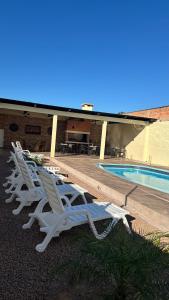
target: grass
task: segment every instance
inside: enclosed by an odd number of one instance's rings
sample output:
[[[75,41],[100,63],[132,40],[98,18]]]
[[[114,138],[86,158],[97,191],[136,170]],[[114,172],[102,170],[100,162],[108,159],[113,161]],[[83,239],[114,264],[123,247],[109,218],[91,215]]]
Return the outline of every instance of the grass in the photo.
[[[93,238],[92,234],[81,230],[71,241],[73,247],[79,249],[71,258],[57,266],[52,270],[52,276],[62,276],[69,286],[76,290],[79,288],[79,299],[103,299],[107,300],[111,299],[146,300],[156,299],[160,300],[169,300],[169,247],[165,239],[168,239],[169,234],[164,234],[159,232],[153,233],[143,237],[137,234],[129,235],[125,230],[123,226],[119,225],[112,232],[105,240],[99,241]],[[80,290],[82,290],[83,297],[80,298]]]

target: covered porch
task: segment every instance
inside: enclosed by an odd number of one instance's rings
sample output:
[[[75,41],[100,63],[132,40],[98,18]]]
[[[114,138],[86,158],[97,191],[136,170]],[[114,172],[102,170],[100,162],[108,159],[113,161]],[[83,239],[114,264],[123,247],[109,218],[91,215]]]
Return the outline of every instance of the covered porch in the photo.
[[[128,147],[143,130],[147,133],[143,135],[141,148],[137,150],[141,153],[143,161],[147,161],[147,148],[149,135],[148,131],[149,125],[153,120],[152,119],[129,116],[121,114],[114,114],[97,112],[79,109],[75,109],[52,106],[27,102],[8,100],[0,100],[0,106],[1,110],[0,117],[0,127],[3,131],[3,147],[9,148],[12,141],[20,140],[23,147],[35,152],[50,152],[50,157],[72,155],[72,156],[82,154],[97,157],[102,160],[106,157],[120,157],[132,159]]]

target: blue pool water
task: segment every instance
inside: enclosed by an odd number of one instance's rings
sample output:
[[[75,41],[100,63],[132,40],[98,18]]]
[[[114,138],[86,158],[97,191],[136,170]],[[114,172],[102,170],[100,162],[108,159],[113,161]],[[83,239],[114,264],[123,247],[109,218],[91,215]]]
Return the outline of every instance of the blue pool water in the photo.
[[[167,193],[169,193],[169,172],[166,171],[161,169],[133,165],[117,164],[99,164],[99,167],[108,172],[114,175],[132,182],[158,190]]]

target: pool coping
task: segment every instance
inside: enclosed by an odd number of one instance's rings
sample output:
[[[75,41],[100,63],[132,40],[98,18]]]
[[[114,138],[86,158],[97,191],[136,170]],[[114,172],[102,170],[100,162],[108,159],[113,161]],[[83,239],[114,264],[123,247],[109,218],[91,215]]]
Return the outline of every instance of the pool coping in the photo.
[[[108,200],[113,202],[116,204],[125,208],[132,214],[136,214],[145,221],[150,224],[162,231],[169,231],[169,201],[160,197],[156,195],[151,194],[151,188],[145,187],[146,190],[150,190],[150,195],[155,197],[150,197],[150,203],[143,200],[145,195],[147,196],[146,191],[142,192],[139,184],[135,184],[130,182],[130,189],[127,194],[119,191],[113,187],[113,188],[106,185],[99,180],[97,180],[86,174],[82,172],[62,161],[54,158],[55,159],[50,159],[53,163],[79,179],[96,190],[97,192],[101,192],[104,196],[108,198]],[[161,207],[163,211],[163,215],[159,210]],[[118,177],[118,179],[123,181],[125,180]],[[106,172],[102,170],[103,174]]]

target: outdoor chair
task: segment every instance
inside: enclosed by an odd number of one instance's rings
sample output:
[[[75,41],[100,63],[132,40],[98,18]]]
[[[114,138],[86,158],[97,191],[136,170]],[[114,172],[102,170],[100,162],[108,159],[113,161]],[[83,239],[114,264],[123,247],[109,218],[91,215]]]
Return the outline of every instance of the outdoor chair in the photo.
[[[20,202],[18,208],[12,211],[15,215],[20,213],[24,206],[30,206],[33,202],[41,200],[44,196],[44,193],[43,188],[39,179],[39,177],[37,173],[37,169],[33,168],[30,161],[30,168],[28,167],[28,163],[22,159],[18,158],[16,153],[16,157],[19,171],[21,176],[19,176],[18,180],[11,189],[11,186],[9,189],[5,190],[6,193],[10,193],[11,194],[10,198],[6,199],[6,203],[12,202],[16,197],[16,201]],[[81,197],[85,203],[87,203],[86,199],[85,194],[87,191],[79,186],[75,184],[67,184],[63,183],[59,185],[58,186],[58,190],[62,197],[67,196],[71,197],[70,198],[70,203],[72,203],[78,196],[82,196]],[[54,180],[55,184],[55,186],[58,181],[58,178],[53,174],[49,174],[45,169],[43,170]],[[22,189],[23,185],[26,185],[27,189],[25,190]],[[42,171],[39,167],[38,172]]]
[[[125,158],[125,148],[113,147],[112,147],[110,151],[110,153],[111,157],[120,158]]]
[[[60,146],[60,150],[62,154],[68,153],[69,149],[68,144],[66,143],[61,143]]]
[[[81,144],[79,147],[79,154],[87,154],[87,145],[85,145]]]
[[[28,163],[26,164],[33,165],[37,170],[38,168],[38,167],[34,161],[29,156],[30,160],[26,160],[28,159],[28,156],[25,156],[25,152],[23,151],[29,151],[27,150],[20,150],[18,147],[17,148],[13,142],[11,143],[15,154],[17,156],[21,159],[23,159]],[[63,181],[68,178],[62,174],[58,173],[60,172],[60,168],[55,166],[44,166],[45,169],[51,174],[57,175],[55,176],[58,177],[58,180]],[[14,162],[16,165],[16,162],[14,158],[15,157],[12,158]],[[10,156],[12,157],[12,155]],[[40,169],[40,166],[39,167]]]
[[[30,228],[35,220],[39,221],[40,231],[45,232],[46,236],[42,242],[35,247],[38,252],[43,252],[46,248],[53,237],[58,237],[60,233],[66,230],[70,230],[72,227],[77,226],[88,223],[94,235],[98,239],[104,239],[121,218],[128,232],[131,233],[130,228],[126,216],[128,213],[127,211],[112,204],[108,202],[102,202],[86,204],[71,206],[69,199],[65,197],[66,203],[64,207],[60,194],[53,178],[49,176],[46,172],[40,170],[39,176],[43,186],[46,196],[43,200],[40,201],[37,207],[34,212],[29,214],[30,217],[29,222],[23,225],[23,229]],[[112,219],[106,229],[100,234],[97,231],[95,224],[96,221],[104,220],[110,218]],[[52,210],[47,212],[42,212],[47,200]]]
[[[68,178],[63,175],[58,173],[58,168],[56,167],[45,166],[43,167],[38,167],[34,161],[26,161],[25,159],[25,162],[28,166],[31,171],[31,175],[33,178],[34,180],[34,173],[35,171],[38,175],[38,171],[42,168],[45,169],[48,173],[55,176],[56,185],[57,184],[63,184],[63,180],[67,179]],[[15,167],[11,174],[11,175],[6,178],[6,182],[3,185],[4,187],[10,186],[6,191],[6,193],[9,193],[18,182],[19,179],[21,175],[20,169],[18,165],[17,158],[16,160],[15,154],[12,153],[13,157],[13,160],[15,164]]]
[[[3,185],[3,187],[6,187],[10,185],[10,187],[6,191],[8,192],[14,188],[14,187],[18,182],[19,178],[21,175],[20,168],[19,168],[17,160],[15,155],[11,150],[10,154],[10,158],[11,160],[14,164],[14,168],[12,170],[11,174],[5,178],[6,180],[6,181]]]
[[[36,157],[40,159],[43,159],[44,157],[44,155],[42,154],[33,154],[28,150],[23,150],[21,145],[20,141],[16,141],[16,145],[17,149],[21,151],[27,156],[31,158],[35,158]]]
[[[99,146],[96,146],[92,145],[88,147],[88,155],[98,155],[99,153]]]

